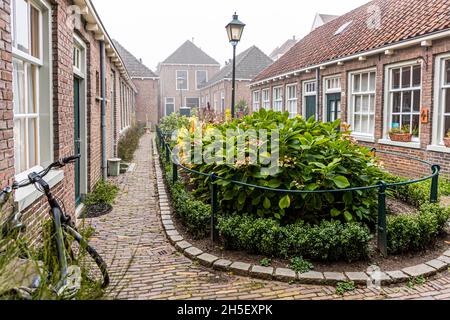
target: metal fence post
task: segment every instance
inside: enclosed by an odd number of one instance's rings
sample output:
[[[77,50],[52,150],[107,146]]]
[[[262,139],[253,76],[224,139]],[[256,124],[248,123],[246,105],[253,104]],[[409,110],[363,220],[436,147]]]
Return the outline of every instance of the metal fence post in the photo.
[[[176,163],[174,162],[173,161],[172,168],[173,180],[173,184],[176,184],[178,179],[178,167]]]
[[[437,203],[439,200],[439,175],[441,168],[439,165],[433,165],[432,168],[433,174],[435,174],[436,175],[432,178],[431,193],[430,202],[433,203]]]
[[[168,144],[166,144],[166,161],[169,162],[170,160],[170,149]]]
[[[378,248],[383,255],[387,256],[388,252],[387,247],[387,230],[386,207],[386,196],[387,184],[383,181],[379,182],[378,199],[378,228],[377,232],[378,238]]]
[[[215,174],[213,172],[210,177],[211,177],[211,239],[213,243],[216,242],[218,237],[216,225],[216,218],[218,210],[218,187],[216,183],[215,183],[217,179]]]

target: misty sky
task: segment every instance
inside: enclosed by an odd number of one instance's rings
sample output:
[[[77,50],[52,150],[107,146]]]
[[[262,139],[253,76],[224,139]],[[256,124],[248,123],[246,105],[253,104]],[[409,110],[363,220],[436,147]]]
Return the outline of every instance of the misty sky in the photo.
[[[125,1],[109,0],[92,0],[110,36],[117,40],[136,56],[143,59],[144,63],[154,71],[157,65],[166,58],[185,41],[194,39],[194,43],[223,65],[225,61],[231,58],[232,50],[227,38],[225,27],[231,20],[233,12],[237,11],[240,19],[247,25],[238,48],[238,53],[253,45],[257,46],[267,54],[288,39],[295,35],[297,38],[305,36],[310,30],[316,13],[334,14],[341,15],[369,1],[369,0],[218,0],[129,0]]]

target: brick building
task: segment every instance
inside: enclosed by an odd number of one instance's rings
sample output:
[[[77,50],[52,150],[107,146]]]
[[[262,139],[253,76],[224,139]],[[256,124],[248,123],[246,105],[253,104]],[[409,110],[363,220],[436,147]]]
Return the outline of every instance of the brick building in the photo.
[[[256,75],[272,63],[272,60],[256,46],[253,46],[236,56],[236,103],[242,100],[246,102],[250,107],[251,99],[250,82]],[[201,87],[200,98],[200,107],[205,108],[209,104],[216,113],[224,113],[226,109],[230,109],[232,92],[232,63],[228,62],[226,66],[224,67],[205,84]]]
[[[292,117],[298,114],[308,118],[314,117],[322,121],[332,121],[339,118],[351,125],[353,135],[361,144],[416,157],[441,165],[446,174],[450,174],[450,149],[444,146],[444,137],[450,130],[450,2],[446,0],[429,1],[417,0],[376,0],[318,27],[294,46],[289,52],[259,74],[252,83],[253,107],[289,111]],[[415,176],[429,172],[415,162],[391,156],[384,156],[385,163],[392,170],[402,175]],[[401,129],[412,134],[411,142],[398,142],[391,139],[390,134],[391,129]]]
[[[201,86],[208,82],[220,69],[220,64],[204,52],[191,41],[187,41],[173,53],[163,62],[159,64],[158,70],[158,74],[160,78],[160,118],[169,115],[174,112],[178,112],[182,108],[190,109],[200,106],[200,92]]]
[[[117,145],[121,134],[133,123],[136,89],[121,59],[92,4],[89,0],[53,0],[0,0],[0,162],[0,187],[4,187],[16,180],[23,180],[30,172],[39,170],[57,159],[77,153],[81,154],[80,162],[63,170],[51,172],[46,179],[57,195],[64,203],[69,214],[75,215],[77,209],[81,209],[81,199],[106,173],[106,160],[117,155]],[[32,187],[17,191],[14,199],[16,208],[25,214],[25,224],[33,231],[37,232],[40,223],[49,212],[43,196]]]
[[[150,126],[157,124],[159,120],[158,116],[159,96],[159,77],[144,64],[141,59],[137,58],[126,49],[117,41],[113,40],[114,44],[123,60],[126,68],[137,90],[136,101],[136,120],[141,123],[144,123]]]

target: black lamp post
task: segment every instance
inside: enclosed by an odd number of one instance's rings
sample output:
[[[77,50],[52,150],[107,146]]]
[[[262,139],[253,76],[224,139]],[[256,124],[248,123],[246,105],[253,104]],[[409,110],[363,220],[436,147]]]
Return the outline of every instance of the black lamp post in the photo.
[[[236,13],[233,15],[233,19],[226,27],[227,31],[229,40],[233,47],[233,65],[232,88],[232,94],[231,109],[232,119],[236,118],[235,117],[235,95],[236,61],[236,48],[241,39],[242,34],[245,26],[245,24],[238,20],[238,16]]]

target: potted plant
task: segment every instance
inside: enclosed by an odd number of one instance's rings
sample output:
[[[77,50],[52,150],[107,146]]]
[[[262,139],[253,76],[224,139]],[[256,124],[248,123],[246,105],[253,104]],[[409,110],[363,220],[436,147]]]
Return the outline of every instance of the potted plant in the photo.
[[[404,126],[401,128],[393,128],[389,133],[390,138],[392,141],[401,142],[411,142],[412,140],[413,134],[412,134],[409,126]]]
[[[444,143],[447,148],[450,148],[450,130],[449,130],[446,135],[444,139]]]

